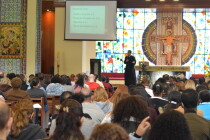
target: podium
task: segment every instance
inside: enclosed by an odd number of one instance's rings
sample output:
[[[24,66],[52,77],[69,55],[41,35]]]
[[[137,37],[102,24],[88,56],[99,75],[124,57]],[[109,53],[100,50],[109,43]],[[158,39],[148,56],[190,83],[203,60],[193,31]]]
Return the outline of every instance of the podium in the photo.
[[[90,59],[90,73],[93,74],[97,74],[98,76],[100,80],[101,78],[101,59]]]

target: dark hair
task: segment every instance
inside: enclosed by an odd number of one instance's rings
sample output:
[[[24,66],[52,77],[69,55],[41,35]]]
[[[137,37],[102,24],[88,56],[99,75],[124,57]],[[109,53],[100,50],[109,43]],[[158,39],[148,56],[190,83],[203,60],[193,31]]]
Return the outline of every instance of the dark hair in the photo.
[[[84,98],[82,94],[73,94],[71,97],[71,99],[75,100],[81,104],[84,100]]]
[[[171,110],[172,111],[168,111],[159,116],[158,118],[152,127],[150,132],[148,140],[185,140],[190,140],[192,139],[188,125],[186,120],[184,116],[184,115],[177,111]]]
[[[84,136],[83,136],[81,131],[80,130],[81,125],[80,118],[79,116],[74,113],[70,111],[71,112],[63,112],[58,114],[56,121],[56,127],[53,136],[49,139],[54,140],[70,140],[71,138],[77,140],[84,140]]]
[[[61,107],[59,113],[60,113],[64,112],[64,108],[66,108],[67,107],[69,111],[69,112],[73,112],[74,113],[80,117],[84,116],[83,115],[83,111],[82,106],[78,101],[71,99],[67,99],[69,100],[65,100],[61,105]]]
[[[132,53],[132,51],[130,50],[127,51],[130,53]]]
[[[184,90],[181,96],[181,100],[184,106],[184,107],[189,108],[196,108],[198,103],[198,94],[195,90],[191,89],[186,89],[188,90]]]
[[[51,83],[61,83],[61,78],[57,75],[56,75],[51,79]]]
[[[4,129],[9,119],[10,115],[10,110],[7,104],[3,102],[0,102],[1,106],[0,104],[0,130]]]
[[[205,82],[205,78],[204,77],[200,77],[199,80],[199,84],[201,85]]]
[[[199,94],[199,98],[200,98],[202,102],[210,102],[210,91],[208,90],[202,90]]]
[[[178,91],[173,91],[169,93],[168,96],[169,104],[167,105],[168,109],[175,109],[179,107],[180,105],[181,107],[181,93]]]
[[[35,77],[31,80],[30,85],[31,89],[33,89],[33,86],[37,86],[39,83],[39,78]]]
[[[80,74],[79,76],[78,74],[78,79],[75,83],[76,86],[75,87],[77,86],[84,87],[84,76]]]
[[[65,100],[70,99],[73,94],[72,92],[68,91],[64,91],[60,96],[60,104],[62,104]]]
[[[200,85],[196,87],[196,90],[198,93],[202,91],[203,90],[208,90],[208,88],[207,87],[203,85]]]
[[[69,77],[65,75],[62,75],[62,77],[61,75],[62,83],[64,85],[71,85],[71,82]]]
[[[7,73],[7,78],[9,78],[11,80],[16,77],[15,73],[9,73],[8,75]]]
[[[154,95],[158,96],[161,95],[161,94],[163,91],[164,90],[162,85],[158,83],[156,84],[154,84],[152,88]]]
[[[140,97],[136,96],[130,96],[126,98],[119,101],[115,106],[112,113],[113,115],[112,122],[120,124],[123,128],[129,127],[129,123],[130,117],[134,117],[136,124],[136,129],[138,125],[145,117],[149,116],[149,111],[148,113],[147,105]]]

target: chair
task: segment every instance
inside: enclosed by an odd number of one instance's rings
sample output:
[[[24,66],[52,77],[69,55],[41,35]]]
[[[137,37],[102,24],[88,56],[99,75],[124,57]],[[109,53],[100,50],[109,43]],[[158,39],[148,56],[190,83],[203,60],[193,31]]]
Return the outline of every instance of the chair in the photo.
[[[42,97],[40,98],[31,98],[32,102],[35,104],[39,104],[41,107],[39,110],[38,116],[40,117],[40,124],[42,127],[44,129],[48,127],[49,117],[49,112],[47,116],[47,112],[45,112],[44,98]]]
[[[53,95],[48,95],[47,96],[46,95],[48,104],[49,110],[49,114],[54,114],[55,108],[55,96]]]

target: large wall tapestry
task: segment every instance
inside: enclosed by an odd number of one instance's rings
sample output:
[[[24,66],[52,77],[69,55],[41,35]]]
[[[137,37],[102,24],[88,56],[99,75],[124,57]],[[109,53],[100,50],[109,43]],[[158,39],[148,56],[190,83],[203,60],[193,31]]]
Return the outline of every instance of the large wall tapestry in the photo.
[[[146,8],[147,9],[139,8],[134,8],[130,9],[117,9],[117,16],[116,20],[117,24],[117,41],[96,41],[96,58],[102,60],[102,72],[109,72],[120,73],[124,72],[124,66],[123,61],[127,50],[132,50],[132,54],[136,57],[137,61],[148,61],[151,65],[155,65],[157,61],[155,58],[155,54],[150,53],[151,59],[145,55],[143,50],[142,45],[143,35],[146,28],[151,25],[152,22],[157,19],[158,12],[154,9]],[[190,35],[191,40],[187,45],[194,46],[193,44],[198,44],[193,48],[188,51],[182,49],[182,56],[181,65],[190,66],[192,74],[201,74],[206,73],[210,66],[210,9],[183,9],[182,13],[183,25],[183,29],[185,33],[177,34],[178,39],[187,34]],[[180,44],[179,41],[179,46],[185,43],[185,37],[183,37]],[[186,37],[186,41],[190,41]],[[166,36],[163,32],[163,37]],[[197,43],[196,42],[195,35],[197,39]],[[163,40],[159,40],[159,44],[160,42]],[[165,59],[165,56],[162,57]],[[159,36],[161,37],[161,33]]]
[[[27,7],[27,0],[1,0],[0,3],[0,55],[0,60],[1,64],[0,66],[0,70],[5,72],[6,73],[12,73],[10,72],[19,73],[25,73],[26,71],[26,29],[27,31],[26,25],[26,21],[27,11],[26,13]]]

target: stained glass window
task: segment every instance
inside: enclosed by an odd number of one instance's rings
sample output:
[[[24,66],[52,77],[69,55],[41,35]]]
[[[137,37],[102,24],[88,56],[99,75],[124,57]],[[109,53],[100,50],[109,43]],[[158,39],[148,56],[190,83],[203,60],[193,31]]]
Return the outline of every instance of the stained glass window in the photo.
[[[125,57],[125,53],[127,53],[127,50],[132,50],[132,54],[136,57],[137,62],[140,61],[149,61],[144,54],[141,46],[142,42],[142,36],[144,31],[149,24],[156,19],[156,9],[152,8],[133,8],[128,9],[118,8],[117,11],[117,15],[116,19],[117,25],[117,41],[96,41],[96,58],[102,59],[102,72],[123,73],[125,66],[123,62]],[[207,69],[210,69],[210,9],[197,9],[190,8],[186,9],[183,9],[183,19],[187,21],[195,30],[197,37],[197,45],[195,55],[190,59],[188,63],[184,64],[187,66],[191,66],[191,72],[196,74],[201,73],[201,74],[206,73]],[[152,62],[150,65],[154,65]]]
[[[202,74],[207,72],[208,68],[210,71],[210,9],[204,9],[198,8],[200,9],[184,9],[183,12],[183,19],[185,20],[193,26],[196,32],[197,38],[197,45],[195,54],[193,58],[191,58],[190,62],[184,65],[190,65],[192,73],[198,74]]]

